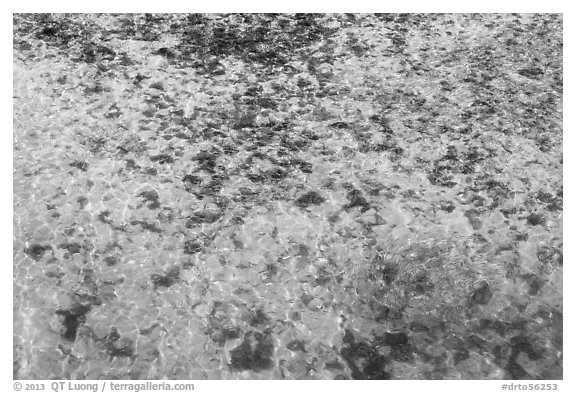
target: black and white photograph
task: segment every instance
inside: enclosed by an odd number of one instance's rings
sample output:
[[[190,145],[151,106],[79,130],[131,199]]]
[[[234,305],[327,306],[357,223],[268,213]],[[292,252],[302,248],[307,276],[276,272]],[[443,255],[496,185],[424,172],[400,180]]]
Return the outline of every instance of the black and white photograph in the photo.
[[[563,370],[563,13],[478,13],[333,13],[195,12],[191,12],[117,13],[12,13],[12,120],[13,380],[28,380],[61,381],[82,386],[81,381],[181,382],[183,391],[195,390],[185,381],[224,380],[512,380],[562,382]]]

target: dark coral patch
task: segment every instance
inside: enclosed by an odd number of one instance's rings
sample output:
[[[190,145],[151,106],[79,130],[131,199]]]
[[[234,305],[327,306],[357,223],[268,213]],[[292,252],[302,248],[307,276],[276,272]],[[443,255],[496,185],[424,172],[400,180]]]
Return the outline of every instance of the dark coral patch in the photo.
[[[302,341],[298,340],[295,339],[287,343],[286,348],[294,352],[300,351],[301,352],[306,352],[304,343]]]
[[[104,115],[105,117],[111,119],[115,119],[121,116],[122,113],[116,103],[114,103],[108,108],[108,112]]]
[[[75,160],[71,162],[70,161],[69,166],[74,167],[81,170],[82,171],[86,172],[88,168],[88,164],[86,162],[77,160]]]
[[[198,162],[199,169],[204,170],[211,173],[215,170],[217,159],[216,155],[207,151],[203,151],[195,155],[194,160]]]
[[[45,246],[37,244],[33,244],[24,250],[24,251],[28,256],[37,261],[41,259],[46,251],[53,249],[49,246]]]
[[[162,230],[158,225],[154,223],[150,223],[146,221],[139,220],[135,220],[130,222],[131,225],[140,225],[141,228],[147,231],[155,233],[160,233],[163,231]]]
[[[431,184],[450,188],[454,187],[457,183],[453,181],[453,167],[449,165],[444,165],[436,164],[433,170],[431,170],[427,177]]]
[[[537,360],[542,358],[542,351],[534,347],[534,340],[532,340],[528,337],[524,335],[518,335],[510,338],[510,343],[512,346],[512,356],[516,356],[520,353],[525,353],[530,360]]]
[[[455,209],[456,208],[453,202],[449,201],[442,201],[439,206],[440,209],[449,213],[453,212]]]
[[[522,320],[513,322],[506,322],[498,320],[483,319],[479,319],[479,327],[482,329],[490,329],[496,332],[503,337],[508,333],[512,331],[520,330],[524,330],[527,322]]]
[[[538,260],[543,263],[552,265],[556,263],[562,265],[563,256],[563,252],[561,247],[557,248],[546,246],[542,246],[538,248],[537,255]]]
[[[338,121],[340,122],[337,122],[330,124],[330,126],[336,128],[340,129],[344,129],[349,128],[349,124],[344,122]]]
[[[540,225],[544,225],[546,222],[544,215],[536,213],[531,213],[527,218],[528,225],[529,224],[533,226]]]
[[[104,262],[105,262],[107,266],[113,266],[117,264],[118,262],[117,258],[113,256],[108,256],[104,258]]]
[[[193,192],[199,188],[197,187],[200,187],[202,183],[202,178],[199,177],[195,175],[188,174],[183,177],[182,181],[184,185],[185,190],[188,192]]]
[[[172,50],[171,49],[166,47],[162,47],[155,52],[153,53],[155,54],[163,56],[167,58],[174,58],[176,55],[176,53]]]
[[[124,339],[122,338],[116,328],[112,327],[106,336],[102,340],[105,349],[107,354],[112,358],[121,357],[126,357],[134,359],[136,355],[132,344],[130,340]]]
[[[58,247],[62,249],[66,249],[70,254],[74,254],[79,253],[81,252],[83,247],[79,244],[77,243],[63,243],[58,246]]]
[[[268,170],[264,172],[264,175],[267,180],[273,183],[277,182],[285,178],[289,175],[289,171],[278,167],[274,167],[274,168]]]
[[[167,271],[165,275],[155,274],[151,274],[151,279],[155,287],[169,287],[176,283],[179,279],[180,269],[178,266],[174,266]]]
[[[151,209],[156,209],[160,207],[161,205],[159,202],[159,194],[154,190],[150,190],[148,191],[144,191],[137,195],[141,198],[147,203],[147,207]]]
[[[411,346],[407,344],[402,344],[404,345],[399,345],[391,347],[390,355],[392,359],[398,362],[402,362],[407,363],[412,362],[414,358],[414,351]]]
[[[482,228],[482,221],[478,218],[482,215],[481,214],[477,209],[469,209],[471,210],[467,210],[464,214],[468,220],[468,221],[474,230],[478,230]]]
[[[307,207],[311,205],[319,205],[325,202],[325,199],[316,192],[314,191],[310,191],[306,193],[297,198],[295,202],[297,206],[303,207]]]
[[[77,58],[73,59],[73,61],[80,62],[85,62],[90,64],[94,63],[98,61],[107,60],[114,60],[116,55],[113,50],[105,46],[97,44],[91,43],[85,43],[81,51],[81,55]]]
[[[172,156],[165,154],[159,154],[157,155],[151,156],[150,159],[153,162],[157,162],[160,164],[169,164],[174,163],[174,159]]]
[[[263,310],[258,308],[252,312],[249,318],[249,325],[253,327],[257,326],[266,325],[270,322],[270,318]]]
[[[112,221],[109,217],[111,213],[107,210],[105,210],[101,212],[97,216],[100,222],[107,224],[111,224],[112,222]]]
[[[491,299],[493,295],[489,284],[484,281],[479,286],[471,295],[471,303],[476,304],[484,305],[488,304]]]
[[[456,365],[462,361],[466,360],[466,359],[470,358],[470,355],[468,350],[464,348],[465,349],[460,349],[456,350],[453,354],[454,364]]]
[[[353,334],[350,330],[346,330],[343,339],[344,346],[340,350],[340,355],[346,362],[352,373],[352,378],[359,380],[369,379],[378,380],[385,380],[390,379],[390,374],[384,369],[387,363],[386,358],[377,351],[377,347],[368,342],[356,340]]]
[[[528,67],[520,70],[517,73],[521,75],[531,79],[537,79],[543,75],[544,71],[541,69],[537,67]]]
[[[308,162],[301,159],[299,159],[295,158],[291,160],[291,165],[299,169],[301,172],[306,173],[312,173],[312,164]]]
[[[197,241],[193,240],[189,240],[185,242],[184,247],[184,253],[187,254],[194,254],[199,252],[202,251],[202,244]]]
[[[162,91],[166,90],[161,82],[155,82],[150,85],[150,88],[155,89]]]
[[[368,211],[371,207],[369,203],[364,197],[359,190],[353,189],[347,195],[348,201],[350,202],[343,206],[345,210],[351,209],[355,207],[361,207],[360,212],[364,212]]]
[[[383,343],[384,345],[395,346],[402,345],[408,343],[408,337],[406,333],[402,332],[392,332],[388,333],[385,333],[384,337],[383,338]]]
[[[59,315],[64,316],[64,319],[62,323],[65,330],[62,335],[63,338],[67,340],[72,342],[76,339],[76,335],[78,327],[83,324],[86,320],[85,315],[90,311],[91,307],[86,305],[78,305],[69,309],[62,309],[56,310],[56,314]]]
[[[220,211],[205,210],[203,211],[194,212],[187,222],[185,226],[189,228],[195,224],[212,223],[217,221],[221,218],[222,214]]]
[[[398,273],[398,267],[392,264],[388,264],[383,268],[382,273],[382,278],[387,285],[391,285],[396,278],[396,277]]]
[[[211,312],[208,317],[208,325],[205,332],[214,342],[221,346],[223,346],[227,340],[239,338],[241,333],[240,329],[229,315],[230,309],[231,309],[228,304],[220,301],[215,301]]]
[[[407,333],[403,332],[388,332],[381,336],[377,336],[374,341],[378,346],[382,345],[390,347],[390,357],[394,360],[398,362],[411,362],[413,359],[413,349],[409,342],[409,337]]]
[[[408,287],[410,290],[417,294],[425,294],[433,290],[434,286],[433,281],[429,277],[427,271],[420,271],[415,275],[413,279],[410,283]]]
[[[257,372],[263,370],[272,368],[273,364],[272,357],[275,349],[274,342],[271,332],[262,333],[253,331],[245,334],[243,342],[237,347],[230,352],[231,360],[230,365],[231,371],[242,371],[251,370]]]
[[[77,198],[77,202],[80,204],[81,209],[83,209],[87,206],[89,202],[88,198],[84,197],[85,196],[81,196]]]
[[[535,198],[539,201],[547,204],[547,209],[550,211],[558,211],[563,209],[563,198],[559,195],[555,196],[542,190],[540,190]]]
[[[521,277],[525,280],[529,287],[529,292],[528,290],[529,295],[537,295],[540,290],[545,283],[545,282],[546,281],[534,274],[526,274]]]
[[[521,365],[517,363],[518,362],[514,359],[509,359],[509,360],[505,367],[504,368],[507,372],[510,377],[510,379],[515,380],[532,379],[531,377]]]

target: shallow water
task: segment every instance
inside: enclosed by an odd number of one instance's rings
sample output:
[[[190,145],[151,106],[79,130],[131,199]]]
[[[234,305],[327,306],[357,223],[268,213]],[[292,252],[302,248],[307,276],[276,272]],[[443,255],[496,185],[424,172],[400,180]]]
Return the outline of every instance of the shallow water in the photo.
[[[562,379],[562,21],[559,15],[363,15],[271,16],[101,15],[15,15],[14,20],[14,379]],[[519,54],[529,52],[532,64]]]

